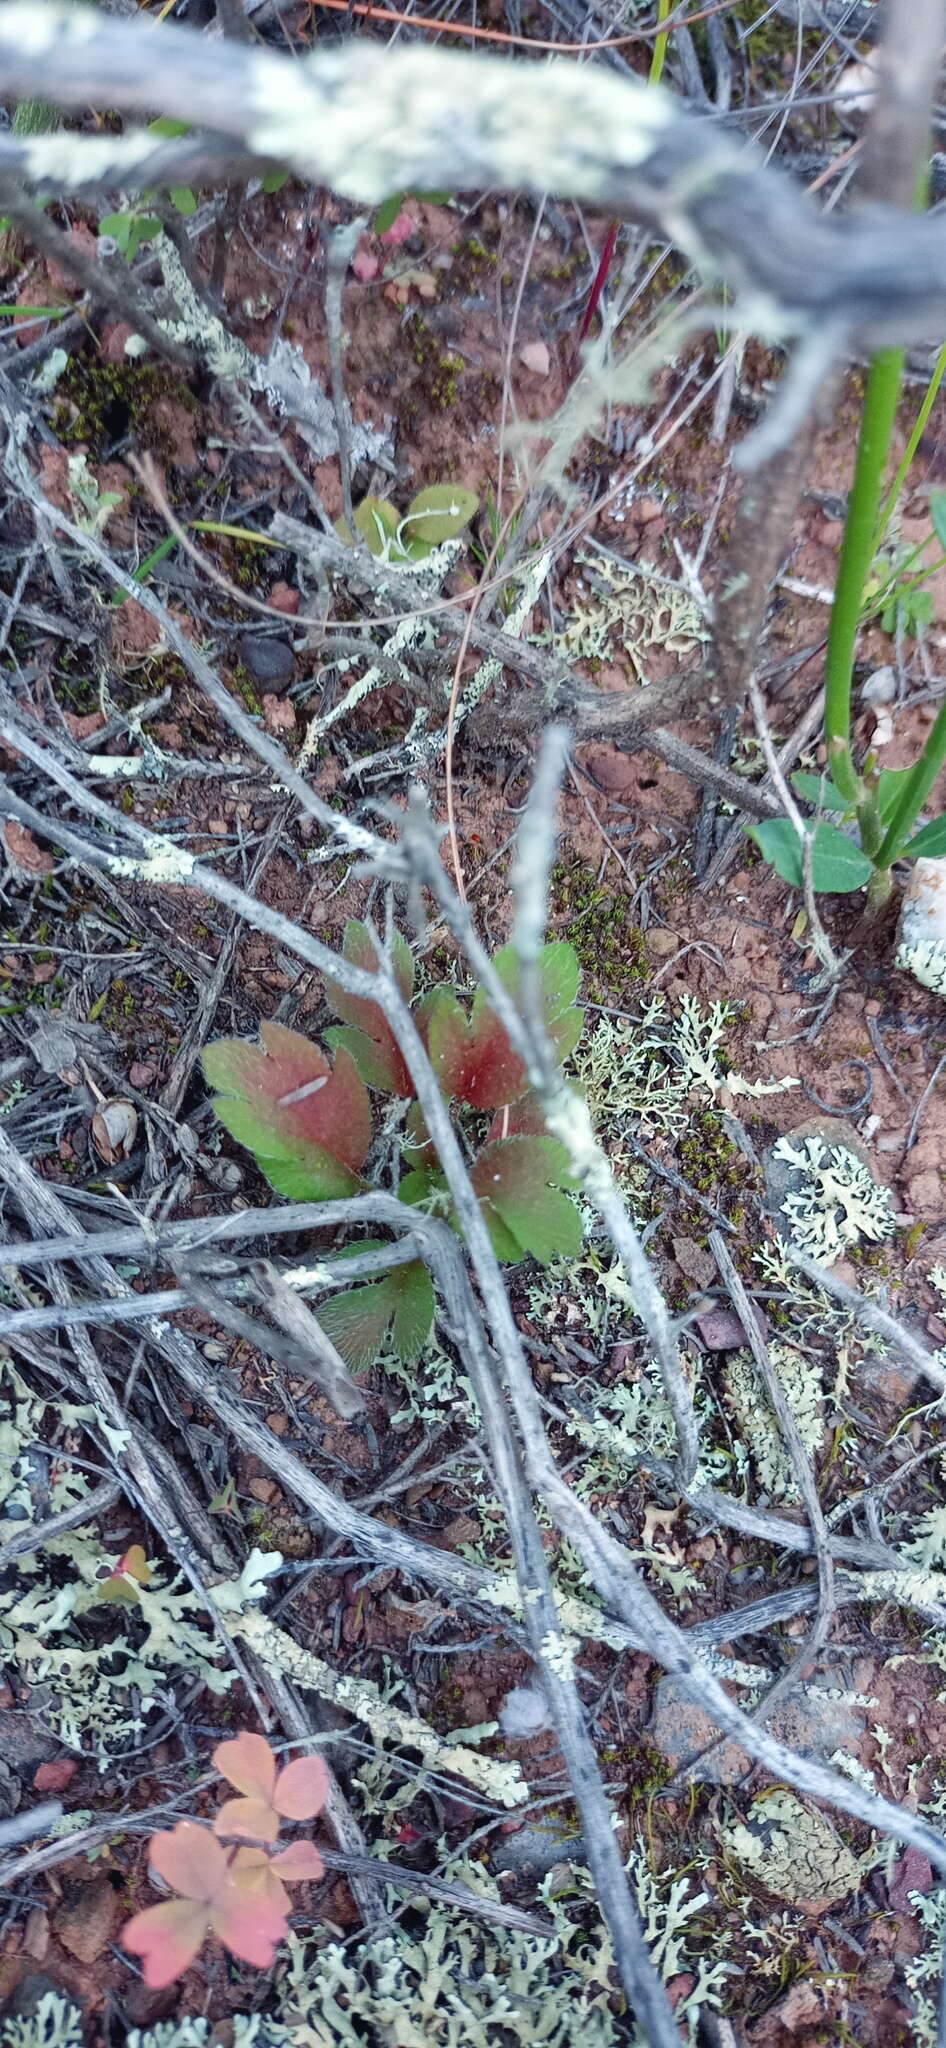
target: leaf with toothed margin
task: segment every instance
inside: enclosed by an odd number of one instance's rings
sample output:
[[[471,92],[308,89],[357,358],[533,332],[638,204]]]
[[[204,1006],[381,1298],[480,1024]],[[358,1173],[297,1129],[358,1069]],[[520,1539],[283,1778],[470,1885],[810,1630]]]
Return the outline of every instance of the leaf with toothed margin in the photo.
[[[302,1036],[270,1021],[261,1023],[259,1046],[238,1039],[222,1040],[205,1048],[202,1065],[209,1085],[216,1090],[214,1109],[227,1130],[253,1153],[262,1172],[279,1194],[298,1200],[338,1199],[360,1191],[359,1173],[371,1141],[370,1106],[365,1086],[347,1049],[339,1047],[333,1067],[320,1048]]]
[[[382,1275],[378,1280],[332,1297],[319,1306],[319,1322],[352,1371],[367,1370],[374,1364],[387,1339],[398,1357],[406,1363],[418,1357],[429,1337],[433,1322],[435,1299],[429,1275],[423,1261],[413,1260]],[[376,1248],[371,1240],[348,1248],[354,1253]]]
[[[408,1099],[414,1094],[412,1079],[382,1005],[368,998],[355,996],[344,990],[338,982],[326,976],[323,981],[326,998],[342,1025],[325,1032],[326,1042],[334,1047],[343,1046],[350,1054],[363,1081],[372,1088]],[[347,921],[342,948],[344,960],[368,972],[375,973],[378,963],[377,947],[367,927],[358,920]],[[405,1003],[410,1004],[414,982],[414,963],[410,950],[401,934],[392,935],[392,960],[396,980]]]
[[[455,995],[445,987],[434,991],[421,1007],[417,1020],[426,1042],[435,1073],[445,1094],[480,1110],[497,1109],[516,1101],[527,1087],[525,1067],[481,989],[476,992],[469,1018]],[[538,961],[540,1000],[546,1029],[560,1060],[574,1049],[582,1028],[583,1013],[574,1006],[581,974],[574,950],[565,942],[552,942],[541,949]],[[520,1000],[520,965],[514,947],[506,946],[496,955],[493,965],[516,1006]]]
[[[471,1178],[496,1256],[505,1263],[519,1263],[528,1253],[544,1264],[559,1256],[578,1256],[583,1236],[580,1215],[562,1189],[575,1186],[565,1148],[549,1136],[522,1135],[488,1140],[473,1165]],[[422,1168],[405,1175],[398,1190],[400,1200],[443,1216],[462,1235],[460,1222],[450,1200],[445,1175]],[[505,1111],[494,1118],[493,1130],[499,1126]],[[529,1105],[529,1121],[534,1120],[534,1106]],[[515,1118],[517,1105],[509,1112]]]
[[[520,1259],[529,1253],[544,1265],[558,1257],[576,1257],[581,1249],[583,1235],[580,1214],[561,1188],[575,1185],[564,1146],[551,1137],[514,1136],[487,1143],[474,1162],[471,1177],[498,1256],[503,1260]],[[510,1252],[509,1241],[517,1248]]]

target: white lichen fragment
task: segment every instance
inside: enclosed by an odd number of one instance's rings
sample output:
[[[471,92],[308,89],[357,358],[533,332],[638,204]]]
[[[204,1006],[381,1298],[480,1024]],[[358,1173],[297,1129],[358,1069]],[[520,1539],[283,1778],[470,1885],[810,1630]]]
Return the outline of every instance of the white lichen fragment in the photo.
[[[724,1369],[725,1401],[748,1452],[753,1469],[764,1495],[773,1500],[787,1501],[799,1499],[798,1479],[750,1352],[746,1350],[737,1354]],[[824,1433],[824,1403],[822,1382],[818,1365],[787,1344],[777,1343],[770,1346],[770,1359],[792,1411],[805,1449],[814,1456],[821,1450]]]
[[[773,1157],[802,1174],[802,1183],[783,1198],[780,1209],[789,1239],[802,1254],[822,1265],[830,1265],[865,1239],[876,1244],[894,1234],[895,1222],[889,1191],[877,1183],[862,1160],[843,1144],[827,1143],[817,1134],[802,1138],[782,1137],[773,1148]]]
[[[419,1751],[426,1767],[464,1778],[487,1796],[507,1808],[518,1805],[528,1798],[528,1789],[517,1764],[480,1756],[471,1749],[444,1741],[426,1723],[390,1704],[372,1681],[339,1672],[299,1644],[258,1611],[250,1610],[233,1624],[233,1631],[247,1641],[266,1664],[273,1665],[299,1684],[327,1698],[365,1724],[379,1743],[387,1742]]]
[[[570,1682],[574,1679],[575,1667],[574,1644],[561,1634],[549,1632],[543,1639],[540,1646],[543,1663],[563,1682]]]
[[[946,947],[941,940],[926,939],[900,945],[896,954],[896,967],[902,971],[910,973],[918,983],[936,993],[946,996]]]
[[[723,1848],[771,1892],[791,1905],[842,1901],[858,1888],[874,1857],[858,1858],[846,1845],[829,1821],[788,1789],[778,1789],[755,1798],[745,1821],[732,1822],[722,1830]]]
[[[919,858],[914,861],[900,916],[896,965],[924,986],[946,996],[946,856],[930,858]]]
[[[706,620],[687,589],[642,562],[620,562],[604,551],[579,552],[575,562],[587,572],[570,621],[552,642],[557,652],[570,660],[610,660],[616,640],[627,655],[641,684],[648,683],[646,661],[652,653],[668,651],[682,660],[708,638]]]

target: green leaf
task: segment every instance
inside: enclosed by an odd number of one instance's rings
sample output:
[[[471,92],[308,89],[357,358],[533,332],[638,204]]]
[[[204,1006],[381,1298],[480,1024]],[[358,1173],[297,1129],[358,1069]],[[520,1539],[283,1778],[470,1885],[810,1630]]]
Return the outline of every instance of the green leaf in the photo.
[[[191,133],[191,124],[185,121],[166,117],[160,117],[149,123],[149,131],[159,136],[171,139]]]
[[[373,556],[380,557],[384,555],[390,543],[397,538],[400,521],[396,508],[389,502],[369,495],[354,509],[354,523],[358,534],[365,542]],[[335,531],[347,546],[354,545],[346,522],[343,518],[335,523]]]
[[[856,843],[848,838],[838,827],[824,823],[818,826],[813,836],[812,881],[816,893],[849,893],[866,885],[873,872],[872,863]],[[800,841],[793,825],[787,818],[759,822],[747,829],[766,859],[786,881],[794,887],[803,886],[803,877]]]
[[[846,813],[853,808],[838,789],[827,772],[823,775],[806,771],[797,771],[791,775],[791,782],[794,789],[804,800],[821,809]]]
[[[479,506],[479,499],[474,493],[458,485],[443,484],[432,486],[420,492],[411,503],[404,524],[404,538],[406,543],[421,541],[431,548],[456,535],[469,523]]]
[[[519,1248],[517,1258],[528,1252],[544,1265],[561,1256],[577,1257],[584,1239],[580,1215],[572,1202],[558,1189],[572,1181],[569,1159],[564,1147],[551,1137],[511,1137],[485,1145],[473,1166],[471,1178],[488,1222],[493,1216]],[[496,1247],[500,1257],[509,1259],[511,1254]]]
[[[946,552],[946,491],[940,489],[931,491],[929,502],[929,511],[934,530],[942,548]]]
[[[287,171],[273,171],[266,174],[261,181],[261,188],[264,193],[271,195],[281,190],[289,181],[291,173]]]
[[[931,821],[919,831],[903,850],[902,856],[920,856],[935,858],[946,855],[946,814]]]
[[[406,1363],[418,1356],[429,1338],[435,1309],[434,1293],[428,1272],[422,1261],[412,1261],[385,1274],[377,1281],[334,1296],[320,1306],[318,1313],[320,1324],[352,1371],[368,1370],[375,1362],[389,1333],[398,1356]],[[351,1247],[352,1252],[365,1250],[364,1244]]]
[[[384,234],[393,224],[401,209],[406,193],[400,190],[382,202],[377,209],[373,225],[373,232],[379,236]]]
[[[176,209],[182,216],[189,217],[197,212],[197,200],[191,188],[170,188],[169,196]]]

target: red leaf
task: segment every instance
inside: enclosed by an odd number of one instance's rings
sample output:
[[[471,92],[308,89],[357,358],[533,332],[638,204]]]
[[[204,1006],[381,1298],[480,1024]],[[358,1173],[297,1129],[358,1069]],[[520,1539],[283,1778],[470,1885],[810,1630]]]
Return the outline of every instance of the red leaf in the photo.
[[[415,1093],[410,1074],[382,1005],[367,998],[351,995],[334,979],[324,978],[325,997],[347,1030],[332,1029],[325,1037],[333,1046],[344,1045],[351,1055],[362,1079],[370,1086],[408,1099]],[[342,950],[344,959],[368,972],[375,973],[378,963],[377,947],[366,925],[356,920],[347,921]],[[410,950],[401,935],[394,933],[391,948],[395,976],[404,1001],[409,1004],[414,986],[414,964]]]
[[[122,1930],[122,1942],[128,1951],[141,1957],[145,1983],[156,1990],[174,1981],[190,1964],[208,1934],[215,1933],[232,1954],[259,1967],[268,1967],[288,1927],[285,1913],[263,1894],[249,1894],[235,1883],[227,1854],[212,1834],[187,1820],[151,1838],[149,1852],[152,1869],[182,1896],[139,1912]]]
[[[469,1019],[451,990],[438,989],[422,1004],[418,1018],[437,1077],[445,1094],[480,1110],[498,1109],[517,1100],[527,1088],[525,1066],[513,1049],[505,1029],[489,1005],[482,990],[477,990]],[[583,1020],[582,1012],[573,1007],[579,980],[578,962],[572,948],[562,941],[544,946],[538,960],[539,984],[545,1027],[560,1058],[565,1058],[577,1042]],[[493,966],[514,1002],[519,998],[519,960],[512,946],[506,946],[495,957]]]
[[[212,1760],[217,1771],[246,1796],[271,1802],[277,1778],[277,1761],[269,1743],[262,1736],[251,1731],[243,1731],[236,1737],[218,1744],[213,1752]]]
[[[308,1820],[319,1813],[324,1806],[329,1787],[329,1776],[327,1768],[321,1757],[313,1755],[293,1759],[279,1774],[275,1787],[274,1802],[277,1812],[283,1817],[296,1821]]]
[[[241,1836],[256,1841],[275,1841],[279,1833],[280,1817],[296,1820],[309,1819],[321,1810],[328,1792],[328,1770],[319,1756],[297,1758],[277,1773],[276,1759],[264,1737],[244,1730],[236,1739],[219,1744],[212,1755],[216,1768],[247,1796],[222,1803],[213,1824],[216,1837]]]
[[[38,1766],[32,1781],[33,1787],[37,1792],[58,1794],[66,1789],[79,1769],[78,1763],[71,1759],[65,1758],[42,1763]]]
[[[325,1865],[322,1857],[314,1844],[306,1840],[300,1840],[289,1845],[272,1858],[272,1867],[285,1882],[317,1881],[324,1875]]]
[[[320,1048],[305,1038],[278,1025],[264,1022],[260,1028],[260,1047],[241,1040],[221,1040],[205,1049],[202,1066],[210,1086],[220,1091],[214,1102],[215,1112],[234,1137],[254,1153],[261,1168],[277,1191],[295,1199],[332,1199],[358,1190],[358,1173],[367,1153],[371,1136],[371,1114],[366,1090],[347,1051],[339,1047],[333,1068]]]

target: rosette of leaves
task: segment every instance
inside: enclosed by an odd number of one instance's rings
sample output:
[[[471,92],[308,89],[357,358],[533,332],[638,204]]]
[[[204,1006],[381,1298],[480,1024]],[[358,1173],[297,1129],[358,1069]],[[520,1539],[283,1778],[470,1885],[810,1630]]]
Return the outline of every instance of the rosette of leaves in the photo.
[[[462,1234],[451,1194],[413,1089],[410,1073],[383,1006],[326,980],[325,995],[340,1022],[324,1034],[332,1059],[318,1045],[279,1025],[261,1024],[259,1047],[240,1040],[219,1041],[204,1052],[204,1072],[217,1093],[213,1107],[229,1132],[249,1149],[276,1191],[299,1200],[331,1199],[364,1191],[362,1173],[373,1134],[369,1091],[407,1101],[402,1140],[401,1200],[442,1217]],[[441,1090],[461,1128],[477,1113],[491,1117],[474,1155],[470,1176],[497,1256],[510,1263],[531,1255],[543,1263],[580,1252],[582,1233],[579,1215],[567,1192],[574,1185],[565,1148],[548,1133],[522,1061],[481,988],[468,1006],[448,986],[439,986],[414,1005],[413,1015]],[[389,1343],[404,1362],[418,1357],[429,1336],[436,1304],[424,1262],[412,1261],[322,1303],[319,1321],[350,1367],[365,1370]],[[572,947],[560,941],[543,947],[537,966],[545,1028],[561,1060],[575,1049],[584,1015],[576,1006],[580,973]],[[369,972],[377,967],[376,943],[365,925],[351,919],[345,930],[343,958]],[[414,962],[403,938],[394,938],[390,954],[401,997],[409,1005],[414,995]],[[513,1002],[519,1003],[519,961],[512,946],[498,952],[492,965]]]
[[[353,518],[356,534],[376,558],[402,565],[422,562],[439,546],[461,534],[479,508],[479,500],[473,492],[457,484],[440,484],[427,487],[415,496],[406,513],[402,515],[390,501],[369,495],[354,509]],[[336,522],[335,532],[350,547],[354,537],[345,518]]]
[[[324,1861],[312,1841],[297,1840],[275,1850],[283,1819],[295,1822],[312,1819],[324,1806],[329,1782],[325,1764],[316,1756],[298,1757],[280,1770],[270,1745],[262,1736],[246,1731],[216,1746],[213,1763],[242,1796],[226,1800],[218,1809],[211,1831],[187,1819],[150,1837],[149,1866],[172,1897],[137,1913],[122,1929],[122,1946],[140,1959],[145,1985],[162,1990],[188,1969],[208,1937],[214,1936],[233,1956],[261,1968],[271,1967],[277,1946],[287,1934],[290,1899],[285,1884],[319,1879],[324,1873]]]

